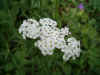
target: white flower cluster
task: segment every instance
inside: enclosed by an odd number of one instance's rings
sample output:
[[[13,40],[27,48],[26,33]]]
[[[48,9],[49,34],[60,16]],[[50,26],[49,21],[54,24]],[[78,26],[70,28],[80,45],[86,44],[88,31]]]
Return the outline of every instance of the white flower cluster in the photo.
[[[41,39],[35,42],[35,46],[39,48],[41,52],[44,56],[48,55],[52,55],[54,51],[55,47],[56,48],[60,50],[64,53],[63,58],[64,61],[66,61],[70,59],[70,58],[75,59],[75,58],[80,56],[80,51],[81,53],[80,46],[80,41],[78,41],[73,37],[68,38],[67,40],[67,42],[64,38],[70,34],[72,33],[68,31],[70,30],[69,29],[68,27],[62,28],[61,29],[57,28],[57,22],[49,18],[42,18],[44,19],[40,19],[39,22],[33,19],[29,19],[24,21],[22,25],[21,25],[19,29],[19,34],[20,32],[25,40],[26,38],[27,37],[33,39],[39,38]]]
[[[64,59],[65,61],[70,60],[68,59],[72,57],[73,60],[77,58],[75,57],[79,57],[80,55],[81,50],[80,49],[80,41],[78,41],[73,37],[69,38],[68,38],[67,42],[69,43],[62,49],[62,52],[64,52],[63,60]]]
[[[23,24],[22,23],[19,29],[19,34],[20,32],[25,40],[26,38],[27,37],[33,39],[37,39],[35,38],[39,37],[40,29],[39,23],[35,20],[33,19],[27,19],[29,20],[25,20],[24,19]]]

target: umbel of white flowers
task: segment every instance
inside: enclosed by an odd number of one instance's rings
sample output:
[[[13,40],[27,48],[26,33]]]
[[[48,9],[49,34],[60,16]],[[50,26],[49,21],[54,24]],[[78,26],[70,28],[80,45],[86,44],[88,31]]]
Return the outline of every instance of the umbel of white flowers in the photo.
[[[64,61],[68,61],[71,57],[73,60],[80,56],[81,49],[80,48],[80,41],[77,40],[73,37],[71,37],[66,40],[64,38],[70,34],[72,33],[68,31],[70,30],[69,29],[68,27],[62,28],[61,29],[57,28],[57,22],[49,18],[42,18],[44,19],[40,19],[39,22],[34,19],[28,19],[23,21],[23,25],[22,23],[21,26],[19,28],[19,33],[22,34],[24,40],[25,38],[26,40],[26,36],[28,38],[35,39],[40,38],[40,39],[36,41],[34,45],[39,48],[41,52],[44,56],[48,55],[52,55],[54,51],[55,47],[56,48],[62,52],[64,53],[63,58]]]

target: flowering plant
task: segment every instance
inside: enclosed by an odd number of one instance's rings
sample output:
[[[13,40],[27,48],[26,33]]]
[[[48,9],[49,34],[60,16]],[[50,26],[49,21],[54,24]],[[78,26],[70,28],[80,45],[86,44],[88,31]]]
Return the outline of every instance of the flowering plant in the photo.
[[[41,52],[44,56],[47,55],[52,55],[54,51],[52,51],[56,48],[61,49],[61,52],[65,52],[64,53],[63,59],[66,61],[69,60],[70,56],[71,57],[74,59],[77,57],[79,57],[81,51],[80,48],[80,42],[78,41],[73,37],[68,38],[67,42],[64,38],[65,38],[66,35],[68,37],[69,34],[71,34],[71,32],[69,32],[69,28],[68,27],[62,28],[60,29],[56,27],[57,25],[56,21],[51,20],[53,19],[47,18],[42,18],[44,19],[40,19],[39,24],[37,21],[33,19],[29,19],[24,21],[22,25],[21,25],[19,29],[19,33],[22,33],[23,38],[26,39],[26,37],[33,39],[40,38],[40,41],[39,39],[36,43],[35,41],[35,46],[39,48]]]
[[[99,0],[0,0],[0,75],[51,75],[100,75],[100,46],[100,4]]]

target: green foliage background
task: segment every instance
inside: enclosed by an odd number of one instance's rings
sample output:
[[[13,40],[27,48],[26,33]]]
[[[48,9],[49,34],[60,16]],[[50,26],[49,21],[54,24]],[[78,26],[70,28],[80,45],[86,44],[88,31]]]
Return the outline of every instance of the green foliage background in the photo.
[[[100,45],[100,0],[0,0],[0,75],[100,75]],[[64,62],[62,59],[62,54],[64,53],[61,53],[55,50],[55,51],[54,55],[48,56],[43,56],[41,53],[34,45],[35,40],[29,40],[31,39],[23,40],[21,36],[18,32],[18,29],[24,19],[30,18],[34,18],[38,20],[43,17],[49,17],[57,21],[58,22],[58,26],[59,28],[69,25],[71,31],[73,36],[80,40],[81,40],[81,46],[82,52],[80,57],[75,60],[71,60],[67,62]],[[83,3],[85,8],[84,10],[80,10],[76,7],[80,4],[78,3]]]

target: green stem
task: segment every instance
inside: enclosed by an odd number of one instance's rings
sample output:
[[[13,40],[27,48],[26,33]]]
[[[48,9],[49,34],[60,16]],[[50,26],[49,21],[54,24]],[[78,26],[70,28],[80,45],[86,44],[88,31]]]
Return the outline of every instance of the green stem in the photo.
[[[55,0],[55,8],[56,6],[55,13],[55,19],[56,19],[58,23],[58,27],[61,28],[61,24],[59,12],[59,0]]]

